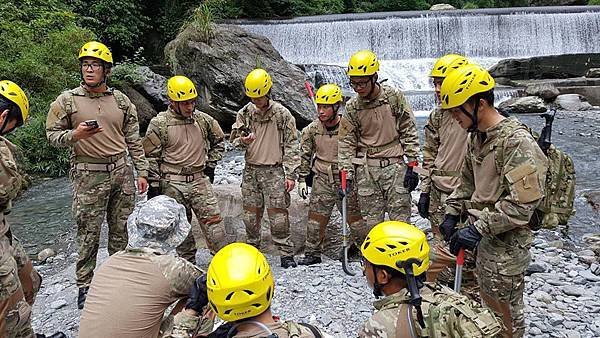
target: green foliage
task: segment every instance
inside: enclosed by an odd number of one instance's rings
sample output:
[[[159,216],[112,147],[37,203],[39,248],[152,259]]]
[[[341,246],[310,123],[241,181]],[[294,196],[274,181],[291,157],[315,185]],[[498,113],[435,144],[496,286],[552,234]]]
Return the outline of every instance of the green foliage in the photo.
[[[600,0],[589,0],[588,3],[588,5],[599,6],[600,6]]]
[[[470,2],[466,2],[463,6],[462,9],[475,9],[479,8],[477,4],[474,3],[469,1]]]
[[[48,144],[45,134],[45,120],[50,103],[65,89],[76,86],[79,81],[77,54],[78,50],[83,43],[93,38],[93,34],[89,31],[76,26],[76,15],[58,0],[19,0],[0,3],[0,37],[0,78],[12,80],[18,84],[28,93],[31,109],[29,121],[8,137],[23,150],[26,170],[31,173],[55,176],[64,174],[68,166],[68,149],[57,150]]]

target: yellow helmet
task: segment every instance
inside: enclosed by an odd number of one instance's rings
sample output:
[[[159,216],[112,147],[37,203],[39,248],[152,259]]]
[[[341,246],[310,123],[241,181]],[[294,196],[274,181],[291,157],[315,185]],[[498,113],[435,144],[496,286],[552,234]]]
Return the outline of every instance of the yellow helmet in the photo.
[[[78,59],[80,60],[84,57],[92,57],[100,59],[108,63],[113,63],[113,59],[112,54],[106,45],[102,43],[95,41],[90,41],[83,45],[80,49]]]
[[[379,69],[379,62],[376,55],[372,51],[368,50],[361,50],[352,55],[349,61],[348,66],[347,72],[348,76],[367,76],[375,74]]]
[[[399,267],[396,263],[413,258],[417,259],[422,263],[419,265],[413,263],[413,275],[418,276],[425,272],[429,266],[429,246],[425,234],[420,230],[414,226],[404,222],[398,221],[385,221],[372,228],[366,238],[361,247],[361,251],[364,258],[372,264],[390,267],[405,274],[404,268]]]
[[[0,82],[0,95],[4,96],[7,99],[14,103],[19,107],[22,118],[23,123],[27,120],[29,113],[29,102],[27,97],[24,91],[15,83],[8,80],[4,80]]]
[[[476,94],[485,92],[493,89],[495,85],[495,81],[488,71],[480,66],[473,64],[461,67],[449,74],[444,80],[442,84],[440,93],[442,109],[448,109],[460,106],[466,102],[471,97]]]
[[[335,104],[343,101],[342,93],[340,88],[335,84],[325,84],[318,89],[314,99],[317,104]]]
[[[187,77],[178,75],[170,78],[167,83],[167,93],[169,98],[173,101],[185,101],[197,98],[198,95],[194,83]]]
[[[243,243],[231,243],[217,252],[209,265],[207,275],[207,292],[210,306],[221,319],[228,322],[235,321],[256,316],[262,313],[270,307],[274,291],[274,282],[270,267],[264,255],[253,246]]]
[[[245,80],[245,93],[248,97],[253,98],[259,98],[267,95],[273,84],[271,77],[264,69],[257,68],[250,72],[247,76]]]
[[[441,57],[436,61],[432,70],[429,77],[434,77],[445,78],[451,71],[456,69],[461,66],[465,65],[469,63],[468,61],[464,56],[456,54],[448,54]]]

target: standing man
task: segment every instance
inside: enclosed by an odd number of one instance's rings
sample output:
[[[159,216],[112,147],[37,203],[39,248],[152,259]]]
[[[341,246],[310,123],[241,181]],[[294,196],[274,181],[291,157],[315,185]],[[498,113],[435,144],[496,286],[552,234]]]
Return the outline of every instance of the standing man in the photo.
[[[150,175],[160,182],[161,192],[166,195],[172,197],[185,206],[188,222],[192,223],[192,210],[196,215],[202,232],[206,239],[207,246],[212,254],[216,253],[224,243],[225,233],[217,199],[212,188],[217,162],[223,157],[224,148],[223,144],[224,134],[216,120],[209,115],[196,109],[197,91],[192,81],[184,76],[174,76],[168,80],[167,89],[170,104],[167,111],[160,113],[151,120],[143,141],[144,149],[150,165]],[[199,240],[194,240],[192,230],[177,250],[179,255],[194,263]]]
[[[260,248],[260,238],[261,220],[266,206],[273,240],[281,254],[281,266],[285,268],[297,266],[293,256],[293,245],[290,238],[288,208],[290,204],[290,191],[294,188],[297,177],[297,170],[300,161],[299,157],[297,132],[294,118],[286,107],[269,98],[273,80],[264,69],[255,69],[245,78],[245,94],[252,100],[238,112],[231,134],[231,141],[237,147],[245,150],[245,165],[242,184],[243,218],[246,229],[248,243]]]
[[[450,244],[450,251],[455,255],[462,249],[477,250],[476,267],[481,300],[502,319],[505,327],[504,335],[508,337],[522,337],[525,329],[523,296],[525,271],[530,261],[529,249],[534,238],[529,225],[532,216],[544,195],[544,186],[548,163],[544,154],[526,127],[514,118],[506,118],[494,108],[494,80],[486,70],[477,65],[466,65],[449,74],[441,86],[441,108],[449,111],[460,126],[470,132],[467,152],[461,172],[461,183],[447,199],[446,217],[439,229]],[[458,230],[456,226],[461,216],[468,216],[464,227]]]
[[[315,174],[310,199],[305,252],[305,257],[299,260],[298,265],[309,265],[321,263],[322,247],[326,232],[326,228],[335,205],[341,210],[340,198],[338,192],[341,186],[340,173],[338,166],[338,139],[339,123],[341,118],[338,112],[343,101],[341,89],[336,84],[326,84],[319,88],[314,99],[318,106],[318,119],[314,121],[303,130],[301,140],[301,162],[299,170],[298,194],[306,200],[308,193],[306,178],[312,170]],[[360,233],[365,232],[365,224],[361,216],[355,191],[351,191],[348,197],[348,222],[351,228]]]
[[[133,169],[126,156],[130,156],[137,173],[137,185],[139,193],[144,193],[147,189],[148,163],[145,158],[139,134],[138,116],[135,107],[123,92],[107,87],[107,80],[113,64],[112,54],[104,44],[94,41],[86,43],[80,50],[79,59],[82,82],[80,86],[64,92],[51,104],[46,123],[47,138],[52,145],[59,147],[72,147],[70,178],[73,184],[73,214],[77,225],[78,259],[76,266],[78,293],[78,308],[83,308],[87,292],[93,276],[99,244],[101,225],[106,215],[108,225],[108,251],[111,255],[127,246],[127,233],[126,226],[127,218],[134,208],[135,188]]]
[[[417,159],[419,147],[415,118],[411,108],[400,90],[377,82],[379,66],[379,62],[374,52],[363,50],[354,54],[349,61],[347,73],[350,78],[350,84],[358,96],[349,100],[346,105],[346,111],[342,117],[339,138],[338,157],[340,168],[348,171],[349,185],[357,184],[358,200],[362,215],[367,224],[366,231],[383,221],[387,212],[391,220],[409,221],[411,213],[411,201],[410,192],[414,190],[418,184],[418,176],[412,169],[418,165]],[[358,239],[362,242],[368,233],[362,233]]]
[[[457,122],[448,111],[443,110],[438,106],[430,114],[424,129],[423,164],[424,172],[421,183],[421,192],[417,207],[421,217],[429,219],[434,237],[431,243],[432,250],[431,265],[427,272],[428,281],[436,281],[439,277],[444,284],[453,283],[454,275],[451,269],[456,265],[456,259],[449,251],[439,230],[439,226],[443,221],[445,213],[445,200],[459,184],[460,172],[467,147],[467,140],[468,134]],[[455,54],[447,54],[436,61],[430,75],[435,88],[436,103],[440,104],[440,91],[443,80],[452,71],[468,63],[465,57]]]

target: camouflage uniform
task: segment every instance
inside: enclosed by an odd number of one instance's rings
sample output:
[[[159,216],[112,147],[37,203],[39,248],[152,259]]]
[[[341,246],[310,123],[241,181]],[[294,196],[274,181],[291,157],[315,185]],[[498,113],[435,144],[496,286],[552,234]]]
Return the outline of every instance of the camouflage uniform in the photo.
[[[328,130],[319,120],[315,120],[303,130],[301,140],[301,161],[299,169],[299,181],[304,181],[311,171],[315,172],[310,199],[305,254],[311,256],[320,257],[326,232],[326,227],[329,222],[333,208],[336,204],[341,213],[341,203],[338,191],[341,185],[337,159],[338,137],[339,125]],[[353,189],[348,196],[347,201],[348,223],[353,232],[359,234],[354,237],[361,238],[366,237],[368,230],[361,216],[355,189]],[[314,156],[314,165],[311,167]],[[359,242],[356,247],[361,247]]]
[[[245,150],[245,164],[242,183],[243,217],[247,235],[247,243],[260,247],[260,238],[261,220],[266,206],[270,224],[272,238],[282,256],[293,256],[293,245],[290,239],[288,208],[290,204],[290,195],[285,189],[285,179],[296,180],[297,175],[296,171],[300,163],[298,141],[295,120],[289,111],[282,104],[271,100],[267,111],[263,113],[257,110],[253,103],[249,103],[238,112],[230,137],[233,144],[237,147]],[[254,133],[257,138],[249,145],[244,145],[240,138],[246,129]]]
[[[487,310],[481,308],[479,304],[469,300],[438,284],[426,283],[420,290],[422,298],[421,307],[426,327],[422,328],[417,322],[416,310],[412,309],[409,319],[408,311],[412,308],[409,305],[410,295],[407,289],[403,289],[396,293],[387,296],[374,302],[374,306],[377,311],[365,323],[359,330],[358,337],[363,338],[425,337],[462,337],[477,338],[500,337],[501,326],[497,319]],[[464,315],[467,312],[469,316]]]
[[[461,184],[446,200],[448,214],[457,215],[469,214],[477,218],[473,224],[482,236],[477,249],[476,268],[481,297],[485,304],[503,319],[507,335],[512,334],[515,338],[523,336],[525,329],[523,302],[524,274],[530,260],[529,250],[533,236],[528,224],[542,197],[547,167],[547,159],[528,130],[515,118],[507,118],[482,133],[473,133],[470,137],[467,153],[461,175]]]
[[[127,243],[126,220],[134,207],[135,189],[133,168],[127,158],[129,154],[139,177],[148,177],[148,164],[145,158],[139,134],[138,118],[136,108],[126,96],[117,90],[109,89],[103,93],[88,92],[83,86],[62,93],[51,105],[46,122],[47,138],[52,145],[59,147],[72,147],[71,167],[70,176],[73,186],[73,214],[77,225],[78,257],[76,268],[78,288],[87,287],[91,282],[98,252],[101,225],[106,215],[109,231],[108,252],[112,254],[125,248]],[[96,119],[105,131],[83,140],[73,140],[73,130],[82,122],[89,119]]]
[[[340,168],[348,170],[348,178],[354,181],[357,187],[358,199],[362,215],[369,229],[383,221],[386,211],[391,220],[409,221],[411,213],[410,194],[403,184],[406,169],[404,157],[410,162],[417,161],[419,147],[415,117],[401,90],[382,84],[379,96],[369,101],[355,96],[346,103],[346,111],[342,117],[339,138],[338,157]],[[360,242],[365,238],[359,238]]]
[[[280,338],[313,338],[317,336],[305,325],[289,321],[278,321],[272,324],[265,324],[268,328]],[[179,338],[186,338],[193,337],[194,328],[198,327],[198,323],[199,317],[193,316],[184,313],[180,313],[175,316],[175,321],[178,322],[179,327],[164,337]],[[251,324],[247,324],[244,328],[248,328],[249,332],[238,333],[230,337],[247,338],[261,338],[267,336],[267,332],[255,325]],[[313,326],[311,327],[318,331],[322,335],[319,329]],[[235,323],[243,325],[243,321]]]
[[[224,135],[217,121],[207,114],[196,110],[191,118],[185,118],[170,109],[159,114],[151,120],[143,143],[150,168],[150,176],[160,178],[161,192],[166,195],[172,197],[185,206],[188,220],[191,224],[193,211],[198,219],[201,230],[205,237],[208,248],[213,254],[224,245],[225,237],[225,232],[217,200],[208,177],[203,172],[206,166],[214,168],[223,155],[224,149],[223,143]],[[193,230],[178,248],[178,254],[194,263],[198,240],[194,240]]]
[[[18,240],[13,237],[5,215],[9,213],[12,199],[16,197],[21,188],[23,178],[17,169],[16,163],[13,153],[16,146],[0,136],[0,337],[35,337],[34,333],[31,327],[31,308],[33,304],[41,283],[41,279]]]

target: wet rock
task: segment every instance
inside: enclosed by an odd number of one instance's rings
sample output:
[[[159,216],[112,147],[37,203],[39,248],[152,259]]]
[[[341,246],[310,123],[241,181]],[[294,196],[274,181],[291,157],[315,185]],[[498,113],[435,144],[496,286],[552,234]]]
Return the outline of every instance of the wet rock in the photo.
[[[545,272],[549,269],[549,265],[547,263],[541,262],[540,263],[534,262],[529,265],[526,271],[527,274],[529,275],[533,273],[538,273]]]
[[[490,73],[494,78],[499,77],[515,80],[540,79],[560,79],[585,76],[590,66],[600,66],[600,54],[563,54],[561,55],[544,56],[516,59],[506,59],[502,60],[497,64],[490,68]]]
[[[57,254],[56,253],[52,248],[46,248],[38,253],[37,257],[39,262],[41,263],[45,263],[48,259],[48,258],[53,257]]]
[[[580,111],[587,110],[593,107],[591,105],[583,96],[576,94],[565,94],[557,96],[554,102],[561,109],[571,111]]]
[[[511,113],[519,114],[522,113],[539,113],[546,112],[547,108],[544,102],[540,97],[534,96],[528,96],[524,97],[511,98],[499,104],[499,109],[505,109],[510,110]]]
[[[529,95],[534,96],[538,96],[547,101],[550,101],[556,98],[560,93],[558,89],[554,85],[547,83],[542,83],[538,84],[533,84],[526,87],[525,92]]]
[[[592,68],[588,70],[585,75],[588,78],[600,78],[600,68]]]

